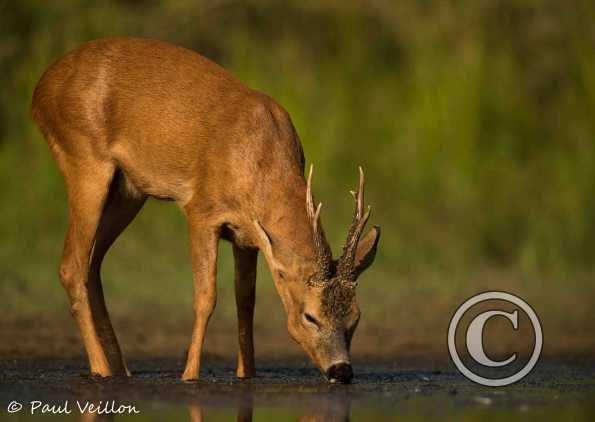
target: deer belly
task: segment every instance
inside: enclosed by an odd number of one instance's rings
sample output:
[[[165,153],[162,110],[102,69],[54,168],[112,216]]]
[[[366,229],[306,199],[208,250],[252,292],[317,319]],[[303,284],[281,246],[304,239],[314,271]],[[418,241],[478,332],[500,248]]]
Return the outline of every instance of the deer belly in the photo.
[[[167,156],[151,150],[120,147],[111,148],[112,155],[124,177],[126,191],[135,196],[143,194],[166,200],[173,200],[183,204],[189,201],[193,193],[193,173],[189,164],[185,164],[179,160],[168,160]]]

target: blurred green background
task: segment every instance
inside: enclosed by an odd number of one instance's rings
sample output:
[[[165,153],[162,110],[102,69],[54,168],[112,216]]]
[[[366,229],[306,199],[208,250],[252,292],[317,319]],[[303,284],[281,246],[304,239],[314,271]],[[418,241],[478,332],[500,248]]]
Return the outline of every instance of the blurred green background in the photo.
[[[27,115],[32,92],[46,66],[85,41],[106,36],[140,36],[160,39],[190,48],[218,62],[250,86],[271,95],[288,110],[301,137],[308,162],[316,164],[315,190],[325,204],[323,219],[334,248],[338,253],[349,223],[353,205],[348,192],[357,183],[357,164],[365,166],[368,198],[374,209],[372,221],[384,229],[377,263],[362,277],[358,293],[364,317],[353,347],[361,353],[395,357],[403,355],[445,354],[446,325],[456,306],[477,291],[501,289],[522,295],[540,313],[546,333],[545,352],[567,356],[592,355],[595,293],[595,4],[591,1],[537,0],[499,1],[353,1],[115,0],[96,2],[65,0],[44,1],[0,1],[0,306],[3,310],[1,354],[80,352],[81,346],[69,318],[67,301],[56,276],[67,220],[66,199],[62,181],[45,143]],[[185,220],[173,204],[150,201],[109,253],[103,272],[107,301],[125,350],[151,354],[180,352],[190,339],[192,285]],[[299,353],[285,332],[284,315],[265,267],[261,264],[256,313],[257,349],[272,353]],[[208,333],[207,350],[231,357],[235,352],[235,317],[230,246],[221,244],[218,308]]]

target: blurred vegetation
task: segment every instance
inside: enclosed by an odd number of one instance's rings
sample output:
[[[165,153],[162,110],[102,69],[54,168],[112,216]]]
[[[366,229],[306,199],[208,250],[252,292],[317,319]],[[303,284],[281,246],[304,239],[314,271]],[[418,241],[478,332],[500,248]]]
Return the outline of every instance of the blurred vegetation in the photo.
[[[0,288],[6,298],[25,290],[33,294],[6,303],[24,312],[32,302],[44,303],[60,290],[56,274],[66,223],[66,203],[62,180],[43,140],[27,116],[34,86],[48,64],[85,41],[106,36],[139,36],[162,39],[193,49],[221,64],[246,83],[273,96],[290,112],[304,145],[307,158],[317,166],[316,191],[326,204],[323,217],[334,248],[338,249],[346,233],[353,205],[347,191],[355,185],[357,164],[363,164],[367,177],[367,198],[374,208],[373,222],[384,226],[380,254],[366,281],[368,295],[401,286],[401,291],[451,291],[470,283],[469,275],[481,271],[495,271],[540,281],[535,287],[549,293],[577,279],[591,286],[595,255],[595,4],[590,1],[535,0],[447,1],[339,1],[127,0],[94,2],[69,0],[44,1],[0,1],[0,181],[3,193],[0,203]],[[173,205],[151,201],[108,256],[105,273],[109,294],[115,298],[134,289],[135,299],[151,302],[169,298],[190,302],[190,269],[185,222]],[[224,278],[232,279],[227,247],[220,267]],[[575,297],[594,294],[576,289]],[[224,290],[232,288],[229,282],[220,284]],[[369,315],[381,312],[379,304]]]

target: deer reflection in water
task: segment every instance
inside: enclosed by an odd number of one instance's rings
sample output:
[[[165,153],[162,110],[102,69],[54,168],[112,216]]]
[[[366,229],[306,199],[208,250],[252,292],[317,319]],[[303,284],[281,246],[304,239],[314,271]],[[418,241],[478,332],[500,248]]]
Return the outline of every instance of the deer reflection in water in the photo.
[[[349,400],[343,398],[339,399],[325,397],[323,398],[311,399],[306,402],[296,410],[281,405],[273,407],[281,411],[285,409],[289,410],[288,415],[301,414],[298,420],[301,422],[320,422],[324,421],[337,422],[344,422],[349,421],[350,405]],[[245,396],[235,401],[236,413],[236,421],[241,422],[251,422],[255,408],[253,396]],[[189,404],[188,407],[189,422],[209,422],[209,411],[221,409],[212,404]],[[80,422],[108,422],[117,421],[117,415],[111,414],[83,413],[80,418]],[[265,404],[261,407],[266,407],[270,409],[268,405]]]

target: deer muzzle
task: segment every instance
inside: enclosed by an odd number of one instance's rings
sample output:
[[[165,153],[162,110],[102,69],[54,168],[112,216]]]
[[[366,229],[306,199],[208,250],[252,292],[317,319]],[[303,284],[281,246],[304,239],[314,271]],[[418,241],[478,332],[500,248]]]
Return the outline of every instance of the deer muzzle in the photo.
[[[352,368],[350,364],[346,362],[341,362],[336,364],[331,365],[326,372],[326,377],[330,383],[335,383],[346,384],[350,383],[353,377],[353,372]]]

